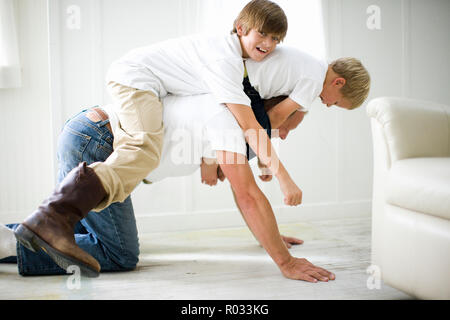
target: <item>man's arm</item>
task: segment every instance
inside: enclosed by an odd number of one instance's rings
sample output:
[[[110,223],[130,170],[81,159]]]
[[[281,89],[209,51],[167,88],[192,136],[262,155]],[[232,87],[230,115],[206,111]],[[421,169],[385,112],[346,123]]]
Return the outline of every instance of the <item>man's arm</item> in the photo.
[[[290,237],[284,236],[281,234],[280,235],[281,237],[288,249],[292,247],[292,245],[294,245],[303,244],[303,240],[294,237]],[[236,195],[232,188],[231,190],[234,198],[234,199],[239,211],[247,224],[248,227],[248,224],[242,211],[236,199]],[[259,240],[256,238],[255,236],[256,240]]]
[[[234,116],[244,132],[246,140],[249,145],[264,165],[266,165],[279,181],[280,187],[284,197],[284,203],[287,205],[297,205],[301,203],[302,192],[294,182],[281,162],[278,157],[265,130],[261,126],[256,119],[252,109],[248,106],[236,104],[226,104]]]
[[[244,218],[252,233],[278,266],[285,277],[292,279],[304,280],[309,282],[326,281],[329,279],[334,279],[334,275],[326,270],[315,266],[305,259],[301,259],[292,257],[283,241],[279,232],[275,217],[269,202],[257,185],[255,181],[250,167],[244,155],[223,151],[217,151],[217,158],[223,172],[229,181],[235,196],[236,201],[243,214]]]

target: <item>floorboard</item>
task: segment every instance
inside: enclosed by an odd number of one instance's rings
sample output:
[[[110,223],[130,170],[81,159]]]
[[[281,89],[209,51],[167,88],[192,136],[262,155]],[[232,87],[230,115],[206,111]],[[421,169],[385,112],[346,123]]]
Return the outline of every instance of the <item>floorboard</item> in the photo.
[[[23,277],[17,274],[17,266],[12,264],[0,264],[1,291],[0,299],[212,299],[263,299],[282,300],[305,299],[361,299],[365,300],[384,299],[412,299],[410,296],[381,282],[379,288],[369,289],[367,283],[370,275],[366,271],[370,264],[370,217],[316,221],[280,225],[280,232],[285,235],[294,236],[304,240],[304,244],[295,246],[290,249],[292,255],[303,258],[336,274],[336,281],[311,283],[286,279],[262,248],[257,243],[247,228],[237,228],[180,232],[146,234],[140,235],[141,252],[140,261],[135,271],[116,273],[102,273],[98,279],[82,278],[79,289],[73,287],[75,283],[67,276]]]

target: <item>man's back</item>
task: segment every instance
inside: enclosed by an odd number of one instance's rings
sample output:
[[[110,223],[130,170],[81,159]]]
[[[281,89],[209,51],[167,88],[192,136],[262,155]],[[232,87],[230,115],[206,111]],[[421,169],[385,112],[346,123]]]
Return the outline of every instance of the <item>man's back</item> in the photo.
[[[216,103],[214,97],[209,94],[190,96],[178,96],[168,95],[163,99],[164,107],[163,115],[165,124],[164,141],[160,164],[146,179],[153,182],[169,177],[190,175],[200,167],[202,157],[215,158],[215,150],[222,150],[246,154],[246,147],[245,138],[242,131],[233,115],[225,105]]]

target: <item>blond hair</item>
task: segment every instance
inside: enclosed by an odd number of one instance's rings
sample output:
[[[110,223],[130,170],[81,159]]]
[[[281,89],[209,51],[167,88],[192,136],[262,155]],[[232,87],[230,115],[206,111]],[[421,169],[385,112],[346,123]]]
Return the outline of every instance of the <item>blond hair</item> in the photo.
[[[287,31],[288,24],[286,15],[280,6],[271,1],[265,0],[252,0],[244,7],[234,22],[232,33],[237,33],[237,27],[238,25],[242,27],[245,35],[252,29],[269,34],[273,34],[278,37],[280,42],[285,38]]]
[[[330,64],[333,71],[346,80],[345,84],[340,91],[343,96],[350,101],[352,106],[350,109],[355,109],[362,105],[368,96],[371,82],[370,75],[366,69],[358,59],[350,57],[343,57],[345,58],[340,58],[334,61]]]

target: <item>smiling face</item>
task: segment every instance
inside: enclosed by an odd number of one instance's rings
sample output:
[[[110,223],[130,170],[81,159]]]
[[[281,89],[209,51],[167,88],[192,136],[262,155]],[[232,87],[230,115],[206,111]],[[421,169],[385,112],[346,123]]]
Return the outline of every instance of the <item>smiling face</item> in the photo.
[[[254,29],[250,29],[246,34],[241,26],[237,26],[236,30],[239,37],[243,54],[243,58],[249,58],[256,61],[261,61],[272,52],[280,41],[278,37],[272,34],[267,34],[258,31]]]

